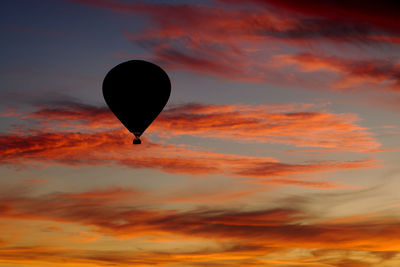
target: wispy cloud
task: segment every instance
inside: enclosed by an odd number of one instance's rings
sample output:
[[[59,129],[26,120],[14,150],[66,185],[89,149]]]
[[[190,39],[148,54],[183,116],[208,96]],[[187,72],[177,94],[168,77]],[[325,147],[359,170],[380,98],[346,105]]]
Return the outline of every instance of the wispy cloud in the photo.
[[[129,205],[125,200],[128,191],[116,195],[116,189],[98,190],[101,194],[91,198],[86,197],[94,194],[94,191],[82,192],[77,194],[55,193],[44,195],[34,195],[2,191],[0,195],[1,205],[1,218],[28,221],[36,220],[54,222],[70,222],[91,227],[94,231],[111,236],[129,238],[141,236],[148,237],[154,234],[172,238],[183,237],[190,239],[216,242],[219,246],[209,247],[207,251],[197,249],[189,253],[180,251],[163,251],[170,255],[171,263],[182,263],[182,255],[193,255],[187,262],[195,262],[207,259],[216,262],[222,259],[243,262],[239,260],[254,260],[262,264],[262,257],[279,251],[283,253],[298,248],[315,252],[314,257],[307,259],[317,262],[340,262],[343,257],[321,257],[337,253],[357,251],[365,253],[380,251],[380,260],[394,258],[393,252],[399,249],[398,239],[400,234],[399,221],[394,217],[379,216],[363,217],[349,221],[339,221],[306,223],[308,214],[297,206],[285,207],[285,202],[278,208],[246,210],[227,208],[216,209],[204,207],[184,211],[172,210],[135,208],[135,203],[132,199]],[[0,251],[1,255],[9,255],[5,259],[24,259],[23,255],[38,255],[41,261],[54,261],[59,260],[56,255],[68,257],[80,264],[80,258],[75,258],[73,250],[60,247],[57,254],[57,248],[36,247],[17,248],[7,247]],[[133,251],[128,258],[122,250],[123,259],[131,260],[120,264],[135,263],[140,255],[148,264],[153,262],[155,254],[151,251],[144,252]],[[112,257],[107,260],[99,260],[101,264],[120,262],[116,258]],[[79,255],[91,255],[90,250]],[[46,251],[55,253],[36,254],[37,251],[44,253]]]
[[[303,72],[310,72],[323,70],[332,72],[339,75],[341,77],[339,81],[334,81],[332,85],[334,88],[343,89],[350,87],[355,87],[361,85],[372,85],[379,86],[377,89],[385,88],[398,92],[400,88],[400,65],[395,58],[383,60],[375,59],[355,60],[342,58],[334,56],[330,56],[316,55],[308,53],[301,53],[299,54],[275,56],[280,65],[291,64],[298,65]]]
[[[334,150],[365,152],[379,147],[379,143],[373,139],[372,135],[364,128],[354,123],[360,119],[354,114],[336,114],[325,111],[314,111],[316,107],[312,105],[274,106],[218,105],[188,104],[167,110],[157,121],[154,126],[154,130],[170,132],[174,135],[187,134],[208,137],[243,140],[252,142],[279,143],[301,147],[311,147],[330,148]]]
[[[270,247],[249,246],[237,244],[226,244],[215,249],[211,248],[200,249],[195,251],[176,251],[172,252],[158,251],[94,250],[67,249],[60,247],[41,247],[35,246],[13,247],[4,248],[0,250],[0,255],[6,262],[21,264],[21,262],[28,264],[65,264],[66,259],[75,266],[89,266],[93,265],[100,266],[118,265],[119,266],[138,266],[143,267],[151,265],[156,266],[216,266],[220,267],[265,266],[272,265],[280,267],[304,265],[326,266],[355,267],[359,266],[368,267],[376,266],[376,264],[385,264],[381,266],[393,266],[399,263],[398,255],[396,251],[374,252],[354,251],[332,250],[316,250],[296,249],[301,251],[296,253],[295,249],[281,249]],[[289,259],[283,259],[281,258],[288,255]]]
[[[310,0],[308,5],[300,5],[294,1],[249,1],[245,3],[238,1],[218,1],[218,5],[205,4],[201,5],[176,3],[172,4],[153,4],[142,2],[130,3],[101,0],[74,0],[74,2],[108,9],[117,12],[131,13],[149,18],[152,24],[141,31],[133,33],[124,28],[123,33],[126,38],[135,44],[144,47],[150,51],[152,59],[171,70],[177,69],[193,71],[207,75],[217,76],[223,79],[266,83],[275,85],[324,90],[331,88],[344,88],[362,84],[381,91],[391,87],[391,90],[398,91],[399,64],[393,59],[371,59],[367,51],[356,60],[344,59],[337,57],[322,57],[315,53],[317,47],[324,49],[325,44],[332,45],[342,44],[357,47],[361,44],[372,45],[392,44],[396,47],[400,41],[400,29],[396,15],[391,10],[396,10],[397,4],[390,2],[378,5],[369,2],[361,4],[357,1],[350,1],[340,5],[334,3],[322,3]],[[297,52],[300,48],[306,51],[300,59],[300,54],[296,55],[303,66],[318,63],[344,77],[339,81],[332,81],[327,78],[313,79],[304,76],[304,72],[289,73],[276,67],[273,59],[275,54],[285,54],[288,50],[293,51]],[[388,57],[393,57],[390,53]]]
[[[300,3],[294,0],[286,0],[282,1],[274,0],[252,0],[251,2],[259,7],[269,8],[272,6],[282,10],[289,11],[295,14],[311,17],[321,17],[333,22],[341,22],[350,25],[357,25],[357,23],[365,24],[367,26],[390,32],[399,33],[400,29],[400,25],[395,10],[399,8],[399,4],[394,1],[385,1],[379,4],[373,1],[360,2],[356,0],[352,0],[338,3],[337,1],[323,2],[316,0],[309,0],[305,3]],[[241,4],[243,2],[237,1],[229,1],[233,3]]]
[[[144,168],[159,170],[170,173],[202,175],[213,174],[225,174],[238,177],[268,178],[319,172],[333,172],[333,171],[377,166],[376,161],[367,159],[348,161],[319,161],[299,163],[284,163],[272,157],[248,156],[205,151],[200,149],[181,145],[156,144],[147,139],[143,145],[132,147],[130,135],[107,109],[76,103],[69,103],[64,105],[46,106],[22,117],[27,121],[34,120],[39,128],[20,128],[0,136],[1,159],[0,163],[8,165],[57,164],[72,166],[125,166],[136,169]],[[328,147],[336,150],[364,152],[380,146],[365,129],[353,123],[356,117],[350,114],[337,115],[325,112],[292,111],[300,108],[296,105],[257,106],[188,104],[173,107],[165,111],[152,128],[153,134],[174,136],[179,135],[188,135],[259,142],[280,143],[298,146],[307,146]],[[289,184],[302,186],[319,187],[311,182],[299,182],[284,180],[274,180],[274,184]],[[338,186],[331,183],[320,183],[319,188],[334,188]],[[304,109],[310,105],[302,104]]]
[[[382,5],[367,2],[362,5],[357,1],[350,1],[343,5],[338,5],[334,3],[321,3],[316,0],[301,5],[295,1],[249,1],[245,3],[241,1],[215,1],[227,4],[215,6],[207,4],[202,5],[194,4],[152,4],[144,2],[137,2],[129,4],[115,1],[99,0],[70,0],[70,1],[108,9],[120,12],[132,12],[150,16],[161,28],[158,37],[172,36],[174,38],[187,34],[189,28],[200,35],[196,34],[196,38],[204,40],[204,37],[233,41],[232,36],[236,35],[241,40],[259,39],[265,37],[287,40],[312,40],[319,39],[327,41],[348,42],[360,40],[365,41],[373,41],[376,36],[384,35],[396,37],[400,27],[396,15],[393,11],[399,6],[395,3],[389,3]],[[290,17],[287,12],[291,12]]]
[[[245,156],[204,151],[171,145],[160,145],[147,142],[139,148],[135,147],[133,152],[130,143],[131,136],[125,131],[113,131],[90,133],[66,133],[58,132],[50,133],[37,131],[32,135],[33,130],[29,130],[30,135],[17,135],[11,134],[0,137],[1,157],[1,164],[15,165],[40,163],[45,164],[60,164],[72,166],[120,165],[136,169],[145,168],[160,170],[171,173],[192,174],[227,174],[240,177],[270,177],[315,172],[329,172],[339,170],[370,167],[377,166],[373,160],[365,160],[344,162],[324,161],[300,164],[290,164],[282,163],[273,158],[267,157]]]
[[[148,130],[162,136],[169,136],[190,135],[205,138],[212,138],[229,139],[239,141],[269,143],[278,143],[300,147],[315,147],[341,151],[363,152],[374,151],[380,146],[368,129],[355,124],[360,119],[354,114],[339,114],[331,113],[323,109],[325,107],[312,104],[264,105],[255,106],[238,104],[230,105],[215,105],[196,103],[190,103],[171,107],[163,112]],[[89,131],[109,128],[114,129],[120,126],[120,123],[107,108],[81,104],[79,103],[71,102],[67,104],[40,108],[38,110],[24,116],[27,119],[37,119],[36,123],[49,127],[52,123],[56,123],[56,128],[63,127],[70,130]]]

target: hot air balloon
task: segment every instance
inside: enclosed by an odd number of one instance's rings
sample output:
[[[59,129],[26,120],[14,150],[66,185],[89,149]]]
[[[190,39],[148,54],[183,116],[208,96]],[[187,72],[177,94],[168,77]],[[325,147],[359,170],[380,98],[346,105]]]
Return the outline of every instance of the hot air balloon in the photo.
[[[170,80],[165,71],[155,64],[141,60],[130,60],[117,65],[108,72],[104,79],[102,88],[105,101],[110,109],[126,128],[135,136],[132,144],[141,144],[140,137],[143,133],[160,113],[166,104],[169,98],[171,90],[171,85]]]

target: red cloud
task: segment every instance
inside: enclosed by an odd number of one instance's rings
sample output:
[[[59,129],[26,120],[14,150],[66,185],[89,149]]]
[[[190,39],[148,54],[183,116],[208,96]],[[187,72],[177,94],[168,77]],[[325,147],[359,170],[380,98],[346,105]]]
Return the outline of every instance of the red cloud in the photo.
[[[133,168],[150,168],[172,173],[195,174],[227,174],[244,177],[270,177],[303,173],[333,171],[337,170],[370,167],[376,164],[372,161],[328,162],[321,162],[305,164],[283,164],[272,158],[264,157],[242,156],[187,149],[183,147],[167,145],[159,145],[148,143],[139,147],[132,147],[130,143],[131,136],[123,131],[117,131],[86,133],[63,133],[59,132],[51,133],[37,131],[33,135],[17,135],[13,134],[0,136],[0,164],[27,164],[36,162],[65,164],[72,166],[95,165],[121,165]]]
[[[17,112],[15,108],[10,108],[0,111],[0,117],[8,117],[19,116],[23,114],[19,112]]]
[[[61,127],[84,131],[92,130],[109,128],[113,129],[121,126],[120,121],[105,107],[98,107],[75,102],[71,102],[69,103],[61,103],[56,106],[52,105],[42,107],[38,110],[24,116],[25,119],[38,119],[37,123],[41,125],[50,126],[53,122],[57,123],[57,128]]]
[[[312,162],[300,164],[288,164],[269,157],[246,156],[203,151],[184,146],[164,145],[156,144],[146,141],[140,146],[134,146],[130,144],[132,137],[127,131],[121,128],[120,124],[107,109],[73,103],[57,107],[45,107],[23,117],[29,120],[33,119],[44,128],[38,129],[26,129],[22,128],[15,132],[0,135],[0,163],[10,165],[33,164],[37,163],[58,164],[73,166],[98,165],[118,165],[133,168],[146,168],[159,170],[170,173],[191,174],[225,174],[238,177],[266,178],[317,172],[330,172],[339,170],[370,167],[377,166],[373,160],[364,160],[343,162],[329,161]],[[299,146],[319,146],[348,151],[367,151],[379,146],[364,129],[352,123],[355,118],[351,115],[336,115],[328,113],[308,112],[292,112],[297,106],[270,106],[216,105],[189,104],[170,108],[154,123],[153,132],[161,134],[167,132],[173,135],[189,134],[204,137],[226,138],[264,142],[292,144]],[[288,184],[315,187],[313,183],[296,183],[287,179]],[[327,183],[324,188],[332,188],[337,185]]]
[[[351,15],[362,14],[352,2],[343,6],[329,3],[328,6],[340,13],[328,11],[319,12],[325,4],[315,4],[315,9],[303,6],[291,1],[278,2],[274,1],[251,1],[257,4],[255,8],[250,2],[227,1],[227,5],[212,6],[208,5],[178,4],[151,4],[143,2],[138,2],[127,4],[121,2],[98,0],[73,0],[76,2],[109,9],[120,12],[131,12],[151,19],[153,24],[138,34],[132,34],[125,31],[124,35],[135,44],[151,49],[153,59],[169,69],[184,69],[235,80],[267,82],[273,84],[309,87],[313,84],[302,84],[283,72],[278,71],[268,64],[271,54],[289,45],[306,45],[324,42],[353,44],[366,43],[389,42],[398,43],[398,34],[393,32],[393,27],[384,27],[384,12],[391,9],[372,8],[370,4],[366,4],[366,11],[376,12],[381,15],[376,22],[374,16],[368,16],[367,23],[363,18]],[[334,14],[350,14],[345,19]],[[287,10],[296,11],[296,14],[287,14]],[[272,6],[277,6],[283,10],[277,9]],[[319,1],[309,1],[315,3]],[[349,6],[350,10],[346,11]]]
[[[79,3],[144,17],[149,21],[149,26],[134,34],[124,27],[123,35],[134,44],[148,50],[151,59],[169,70],[188,70],[229,80],[266,83],[270,85],[319,90],[334,88],[346,88],[361,84],[380,92],[388,88],[397,92],[399,85],[399,70],[397,62],[392,59],[368,59],[371,55],[368,50],[358,49],[365,46],[374,47],[383,47],[378,56],[384,54],[386,58],[393,58],[393,53],[400,42],[400,34],[396,11],[399,4],[392,2],[378,3],[360,3],[355,0],[345,2],[309,0],[306,4],[293,1],[258,0],[248,1],[218,1],[218,5],[209,2],[205,4],[172,4],[137,2],[131,3],[103,0],[70,0]],[[314,53],[317,47],[323,51],[329,50],[340,54],[357,49],[358,60],[354,60],[330,57],[321,59],[330,61],[326,67],[344,77],[339,81],[332,81],[330,74],[315,76],[302,72],[277,68],[273,55],[287,53],[288,49],[297,51],[298,47]],[[375,106],[382,106],[397,109],[398,103],[396,96],[389,94],[379,103],[379,96],[368,102]],[[365,105],[363,100],[360,104]]]
[[[345,1],[330,1],[308,0],[300,2],[295,0],[252,0],[251,2],[268,7],[269,4],[276,7],[279,9],[284,9],[299,14],[310,17],[322,17],[334,22],[343,22],[354,25],[356,23],[362,23],[370,25],[386,31],[390,31],[398,33],[400,32],[400,24],[397,11],[400,6],[398,2],[394,1],[384,1],[380,2],[351,0]],[[234,1],[233,2],[241,3],[240,1]]]
[[[120,12],[132,12],[151,17],[160,28],[158,37],[177,38],[188,33],[187,29],[191,29],[191,33],[195,32],[192,38],[200,40],[213,40],[220,39],[232,41],[238,37],[239,41],[272,38],[284,40],[293,39],[315,40],[324,38],[333,41],[353,41],[359,39],[367,40],[372,39],[378,34],[388,35],[392,32],[398,32],[400,28],[397,19],[397,13],[392,11],[399,7],[394,3],[383,5],[370,2],[360,5],[358,1],[350,1],[345,4],[339,4],[334,1],[327,3],[322,3],[317,0],[310,0],[308,4],[300,4],[295,1],[256,0],[244,2],[240,1],[228,1],[220,0],[220,2],[227,2],[227,6],[221,5],[216,6],[189,4],[151,4],[144,2],[138,2],[130,4],[119,2],[103,0],[70,0],[70,1],[113,10]],[[287,11],[294,12],[288,16]]]
[[[305,104],[252,106],[246,105],[211,105],[193,103],[171,107],[164,111],[148,130],[161,135],[191,135],[208,138],[216,138],[268,143],[279,143],[301,147],[316,147],[333,150],[360,152],[375,151],[380,145],[365,128],[354,123],[359,119],[353,114],[335,114],[324,111],[311,111],[317,107]],[[55,107],[44,107],[26,116],[27,119],[38,119],[37,123],[48,126],[52,123],[56,123],[58,128],[63,127],[70,130],[89,131],[108,128],[112,129],[121,125],[119,121],[105,108],[100,108],[93,106],[74,103]]]
[[[300,66],[302,70],[306,72],[311,71],[325,70],[332,71],[340,75],[344,78],[333,85],[338,88],[345,88],[353,85],[366,84],[380,84],[389,88],[394,91],[400,91],[400,64],[393,59],[381,60],[353,60],[332,56],[319,56],[307,53],[302,53],[300,54],[276,56],[280,63],[278,64],[296,64]]]

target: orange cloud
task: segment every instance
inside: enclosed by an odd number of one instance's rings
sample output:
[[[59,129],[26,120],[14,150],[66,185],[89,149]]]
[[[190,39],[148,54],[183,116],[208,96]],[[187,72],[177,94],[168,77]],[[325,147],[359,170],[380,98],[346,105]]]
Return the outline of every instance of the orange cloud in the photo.
[[[188,149],[182,146],[160,145],[147,142],[141,146],[132,148],[130,143],[131,137],[129,133],[121,130],[103,132],[77,133],[68,133],[56,132],[50,133],[30,130],[31,135],[21,135],[11,134],[0,137],[0,145],[1,149],[0,156],[2,164],[32,164],[36,162],[62,164],[72,166],[99,165],[121,165],[133,168],[147,168],[156,169],[171,173],[192,174],[227,174],[242,177],[270,177],[315,172],[323,172],[377,166],[372,160],[337,162],[330,161],[301,164],[290,164],[280,163],[276,159],[265,157],[243,156]]]
[[[24,245],[19,245],[8,239],[0,249],[1,262],[11,265],[66,266],[142,266],[157,265],[161,266],[178,265],[244,266],[268,266],[272,264],[283,267],[295,264],[313,265],[364,266],[395,266],[400,261],[396,254],[399,249],[400,225],[398,218],[377,213],[327,220],[309,220],[309,214],[298,205],[284,201],[278,201],[275,208],[248,210],[237,208],[216,208],[206,207],[178,210],[143,207],[142,202],[136,202],[137,190],[109,187],[74,193],[59,192],[39,195],[27,190],[5,189],[0,190],[0,220],[15,220],[21,227],[25,224],[35,225],[35,221],[52,225],[60,223],[78,225],[89,231],[82,233],[66,233],[59,227],[46,227],[43,231],[61,235],[68,234],[68,243],[64,240],[60,243],[47,243],[45,239],[24,241]],[[102,251],[102,243],[104,239],[111,244],[118,244],[118,249],[113,248]],[[131,239],[135,244],[135,248],[126,244]],[[140,246],[151,242],[152,247]],[[18,227],[11,231],[22,231]]]
[[[162,112],[149,129],[149,131],[160,135],[174,136],[179,135],[192,135],[207,138],[218,138],[252,142],[277,143],[299,147],[318,147],[333,151],[371,152],[377,150],[380,145],[366,129],[356,124],[359,119],[355,114],[336,114],[325,111],[314,111],[318,106],[310,104],[270,105],[251,106],[247,105],[211,105],[192,103],[172,107]],[[49,127],[53,122],[58,125],[54,128],[79,131],[89,131],[120,127],[120,123],[107,108],[103,108],[75,103],[55,107],[44,107],[24,117],[28,119],[37,119],[36,123]]]
[[[97,199],[64,197],[63,193],[57,193],[39,196],[30,196],[18,194],[11,194],[3,191],[0,196],[1,204],[1,218],[24,220],[36,220],[62,222],[72,222],[91,227],[101,233],[116,236],[132,237],[140,235],[163,234],[184,236],[188,238],[200,238],[206,240],[213,240],[218,243],[231,242],[263,250],[269,247],[280,249],[291,249],[295,248],[373,251],[393,251],[399,249],[400,225],[396,218],[388,220],[384,217],[375,216],[372,220],[353,220],[349,222],[303,223],[308,219],[303,211],[285,207],[270,209],[249,211],[229,209],[221,209],[201,208],[185,211],[153,209],[146,210],[127,206],[126,202],[118,202],[105,196],[100,204]]]
[[[332,71],[332,72],[337,73],[341,76],[341,80],[337,81],[333,86],[337,88],[345,88],[357,85],[373,84],[388,88],[396,92],[400,90],[400,64],[396,61],[392,59],[380,60],[375,59],[357,60],[346,59],[333,56],[322,56],[306,53],[276,56],[276,59],[282,64],[295,64],[300,66],[301,70],[306,72],[322,70]]]
[[[335,161],[320,161],[301,163],[284,163],[270,157],[236,155],[205,151],[181,145],[169,145],[155,144],[146,139],[143,145],[134,147],[130,144],[132,137],[107,109],[73,103],[58,106],[50,106],[42,108],[23,117],[26,120],[34,120],[42,128],[34,129],[20,128],[16,131],[0,135],[0,163],[9,165],[60,164],[71,166],[95,166],[99,165],[114,166],[125,166],[136,169],[144,168],[158,170],[171,173],[199,175],[220,174],[238,177],[267,178],[298,175],[308,173],[330,172],[349,169],[376,167],[377,163],[373,160]],[[187,104],[167,109],[155,122],[151,129],[155,134],[185,135],[196,135],[202,137],[226,138],[259,142],[291,144],[298,146],[320,146],[338,150],[361,152],[370,151],[379,146],[365,129],[353,123],[356,117],[350,114],[335,115],[331,113],[305,111],[310,105],[286,105],[264,106]],[[286,184],[312,187],[331,188],[339,186],[331,183],[299,182],[282,179],[279,184]]]
[[[257,183],[270,184],[285,185],[289,185],[305,187],[311,188],[324,189],[334,189],[343,188],[343,185],[333,182],[310,181],[301,180],[287,179],[286,179],[271,179],[267,180],[254,180],[250,182]],[[347,188],[349,187],[348,185]]]
[[[169,266],[173,265],[182,266],[217,266],[221,267],[270,266],[284,267],[291,266],[329,266],[352,267],[373,267],[377,264],[385,264],[383,266],[396,266],[399,262],[396,252],[367,252],[332,250],[302,250],[303,255],[296,255],[295,250],[290,249],[280,250],[276,248],[270,247],[247,246],[238,244],[227,244],[219,249],[208,248],[201,250],[185,252],[176,251],[172,252],[156,251],[135,251],[113,250],[101,251],[103,250],[88,250],[68,249],[48,247],[37,247],[33,246],[17,247],[0,249],[0,255],[8,264],[39,264],[36,266],[73,266],[108,266],[112,265],[125,266]],[[282,259],[287,254],[290,259],[286,260]]]
[[[301,147],[319,147],[345,151],[364,152],[378,148],[379,145],[366,130],[368,130],[355,124],[358,119],[354,114],[338,114],[310,111],[297,106],[297,111],[289,110],[294,107],[286,107],[288,110],[275,110],[280,107],[235,105],[213,105],[191,104],[166,110],[157,120],[151,130],[179,135],[185,134],[216,138],[245,140],[255,142],[281,143]]]
[[[209,248],[193,251],[177,251],[171,252],[157,251],[93,250],[86,250],[45,247],[25,246],[0,249],[0,255],[8,264],[38,264],[38,266],[81,266],[108,266],[112,265],[125,266],[138,266],[143,267],[151,265],[154,266],[217,266],[221,267],[272,266],[282,267],[293,266],[329,266],[352,267],[373,267],[377,264],[382,264],[379,266],[396,266],[399,262],[396,251],[378,252],[374,252],[331,250],[309,250],[299,249],[302,253],[296,253],[294,249],[279,249],[272,247],[249,246],[237,244],[224,244],[222,247],[217,249]],[[290,259],[281,259],[287,255]]]

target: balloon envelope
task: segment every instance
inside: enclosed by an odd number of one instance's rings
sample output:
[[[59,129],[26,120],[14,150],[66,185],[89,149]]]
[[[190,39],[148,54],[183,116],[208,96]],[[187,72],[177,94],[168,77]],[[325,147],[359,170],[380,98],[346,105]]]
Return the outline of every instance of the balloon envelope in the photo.
[[[127,129],[134,134],[138,139],[148,127],[159,114],[166,104],[169,98],[171,90],[171,84],[168,75],[158,66],[149,62],[141,60],[131,60],[120,64],[111,69],[107,74],[103,82],[103,93],[105,101],[111,110]]]

